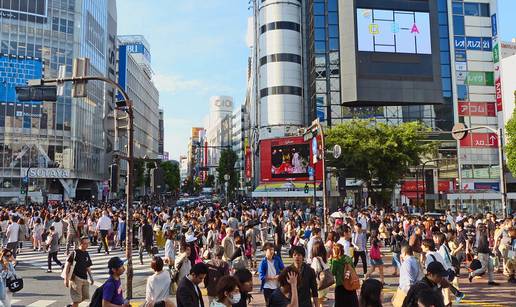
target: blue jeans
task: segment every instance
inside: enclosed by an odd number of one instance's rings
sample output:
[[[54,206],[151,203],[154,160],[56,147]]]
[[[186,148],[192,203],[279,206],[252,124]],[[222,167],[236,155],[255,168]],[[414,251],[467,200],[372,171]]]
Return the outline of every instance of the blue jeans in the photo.
[[[393,251],[392,260],[392,265],[396,267],[398,269],[399,269],[401,265],[400,254],[401,253],[394,253]]]

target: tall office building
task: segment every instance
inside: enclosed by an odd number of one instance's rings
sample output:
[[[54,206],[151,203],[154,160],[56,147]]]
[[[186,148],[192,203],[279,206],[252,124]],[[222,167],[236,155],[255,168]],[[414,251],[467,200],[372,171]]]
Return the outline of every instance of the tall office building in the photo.
[[[66,65],[66,74],[71,75],[73,57],[88,57],[90,61],[90,74],[105,76],[114,80],[115,64],[116,0],[51,0],[23,1],[0,1],[0,195],[0,199],[17,201],[21,199],[22,180],[28,174],[29,195],[33,200],[42,201],[46,197],[53,200],[100,197],[103,189],[103,179],[107,177],[105,155],[111,150],[103,122],[108,106],[113,104],[113,89],[100,82],[89,82],[87,98],[71,98],[71,84],[65,84],[64,95],[55,102],[49,101],[18,102],[15,93],[15,86],[25,85],[27,80],[47,77],[56,77],[59,65]]]
[[[463,205],[466,191],[471,209],[483,205],[493,210],[500,208],[500,173],[496,135],[489,131],[476,130],[460,143],[452,139],[449,132],[455,123],[462,122],[471,127],[486,125],[493,129],[501,128],[503,107],[502,89],[507,88],[500,68],[503,51],[498,45],[497,0],[454,1],[362,0],[349,1],[327,0],[281,1],[282,6],[291,8],[300,5],[300,9],[289,16],[301,21],[301,58],[283,56],[283,62],[298,60],[303,75],[297,111],[306,115],[301,126],[307,126],[317,117],[323,125],[330,127],[353,118],[373,118],[378,122],[397,124],[412,121],[421,121],[433,130],[429,138],[440,142],[438,161],[430,164],[425,172],[425,186],[415,178],[408,178],[401,188],[401,194],[406,196],[405,201],[414,201],[418,194],[421,201],[425,198],[430,202]],[[263,129],[263,96],[259,96],[264,87],[262,77],[271,75],[285,79],[299,80],[298,71],[282,66],[273,66],[263,59],[264,30],[263,9],[269,5],[274,8],[275,1],[254,1],[254,22],[250,27],[256,29],[252,47],[250,83],[254,89],[247,90],[251,114],[250,133],[254,155],[254,174],[260,184],[269,169],[258,164],[269,165],[268,156],[263,157],[258,154],[266,139],[290,136],[286,131],[272,135]],[[293,41],[279,36],[280,31],[274,30],[274,45],[282,46]],[[292,36],[298,26],[288,26],[285,22],[282,26]],[[278,177],[273,174],[272,181],[286,180]]]
[[[155,159],[162,158],[162,153],[160,153],[160,124],[159,93],[152,80],[153,74],[151,66],[151,59],[150,46],[144,37],[140,35],[124,35],[118,37],[118,82],[125,90],[133,103],[134,117],[134,156],[137,158],[144,158]],[[128,122],[122,118],[127,118],[124,112],[118,111],[119,117],[117,124],[119,128],[117,132],[118,140],[116,145],[116,149],[123,153],[127,153],[127,131],[126,127]],[[123,192],[127,164],[121,162],[120,173],[121,178],[120,181],[119,191]]]

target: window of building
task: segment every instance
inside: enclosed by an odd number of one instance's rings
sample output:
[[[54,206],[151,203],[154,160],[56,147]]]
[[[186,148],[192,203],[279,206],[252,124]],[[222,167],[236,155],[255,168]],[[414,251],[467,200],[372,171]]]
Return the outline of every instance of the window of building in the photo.
[[[336,12],[329,12],[328,15],[328,24],[334,24],[332,25],[338,24],[338,16]]]
[[[489,4],[485,3],[464,3],[464,15],[469,16],[476,16],[489,17]]]
[[[324,15],[325,13],[325,8],[324,3],[314,3],[313,6],[313,14],[316,15]]]
[[[339,36],[339,32],[338,25],[329,25],[328,27],[329,37],[332,38],[338,38]]]
[[[333,12],[337,12],[338,8],[338,0],[328,0],[328,11]]]
[[[468,100],[468,89],[466,85],[457,85],[457,92],[458,100],[464,100],[462,101]]]
[[[315,41],[315,52],[325,52],[326,50],[326,41]]]
[[[314,16],[314,21],[315,27],[325,27],[325,17],[323,16]]]
[[[329,39],[329,48],[331,51],[338,50],[339,50],[339,40],[336,38],[333,38]]]
[[[463,15],[464,13],[464,4],[461,2],[453,2],[452,5],[452,10],[454,15]]]
[[[318,40],[322,40],[326,38],[326,32],[325,28],[315,28],[315,39]]]
[[[453,24],[454,30],[454,34],[456,35],[460,35],[464,36],[465,34],[464,17],[462,16],[453,16],[453,18],[454,26]]]

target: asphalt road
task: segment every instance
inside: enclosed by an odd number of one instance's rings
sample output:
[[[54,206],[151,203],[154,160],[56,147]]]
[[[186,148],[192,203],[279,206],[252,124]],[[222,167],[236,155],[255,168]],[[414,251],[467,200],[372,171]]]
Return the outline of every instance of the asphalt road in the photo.
[[[46,254],[25,250],[18,258],[17,272],[24,280],[24,289],[14,295],[13,306],[47,307],[45,306],[60,307],[70,304],[68,290],[64,286],[59,269],[55,269],[53,273],[46,273]],[[471,283],[468,282],[466,274],[463,273],[460,279],[461,290],[466,293],[466,297],[459,306],[478,306],[493,307],[516,306],[516,285],[506,283],[506,277],[501,274],[495,274],[496,281],[500,282],[501,286],[487,286],[486,278],[476,279]],[[149,264],[149,259],[147,255],[144,260],[144,265],[140,265],[139,260],[135,261],[135,269],[134,290],[135,298],[132,302],[132,306],[141,306],[144,298],[146,278],[152,274]],[[114,255],[124,257],[122,251],[113,251],[109,256],[97,253],[94,246],[89,250],[94,266],[93,270],[97,285],[103,282],[107,275],[107,259]],[[391,276],[392,268],[387,265],[385,270],[387,286],[384,290],[385,306],[391,306],[390,300],[396,288],[398,278]],[[263,296],[259,292],[259,280],[255,276],[254,281],[253,301],[249,306],[264,306]],[[333,306],[333,291],[330,291],[325,306]],[[292,259],[285,257],[284,260],[287,265],[291,263]],[[362,271],[360,264],[357,271],[361,275]],[[95,286],[91,286],[89,292],[93,293]],[[85,302],[80,306],[87,306],[89,302]],[[390,263],[390,257],[383,262]],[[377,271],[372,277],[378,278]],[[61,254],[60,259],[64,260],[65,256]]]

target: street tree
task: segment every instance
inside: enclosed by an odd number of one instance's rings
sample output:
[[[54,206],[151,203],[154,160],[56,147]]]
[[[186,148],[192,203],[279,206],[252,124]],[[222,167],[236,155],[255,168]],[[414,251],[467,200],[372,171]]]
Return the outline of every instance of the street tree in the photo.
[[[164,174],[164,181],[166,185],[167,185],[170,192],[177,192],[180,186],[180,172],[178,163],[175,163],[171,161],[165,161],[160,164]]]
[[[373,202],[386,204],[389,200],[395,185],[405,176],[409,173],[410,168],[419,165],[422,157],[434,151],[436,147],[434,143],[424,141],[425,134],[430,130],[418,122],[410,122],[397,125],[390,125],[369,120],[360,120],[356,119],[336,126],[325,133],[326,145],[330,148],[337,144],[342,147],[342,155],[337,159],[329,158],[329,163],[345,173],[347,177],[361,180]]]
[[[224,175],[229,175],[230,179],[228,182],[228,193],[230,197],[233,195],[233,191],[237,188],[239,179],[238,174],[235,170],[235,164],[237,160],[237,155],[232,149],[226,149],[221,152],[221,155],[219,160],[218,167],[216,168],[218,175],[217,179],[222,189],[226,181],[225,182]]]
[[[506,136],[507,143],[505,147],[506,153],[507,162],[507,166],[514,177],[516,174],[516,108],[513,112],[512,116],[509,120],[505,126]],[[514,102],[516,102],[516,90],[514,93]]]

